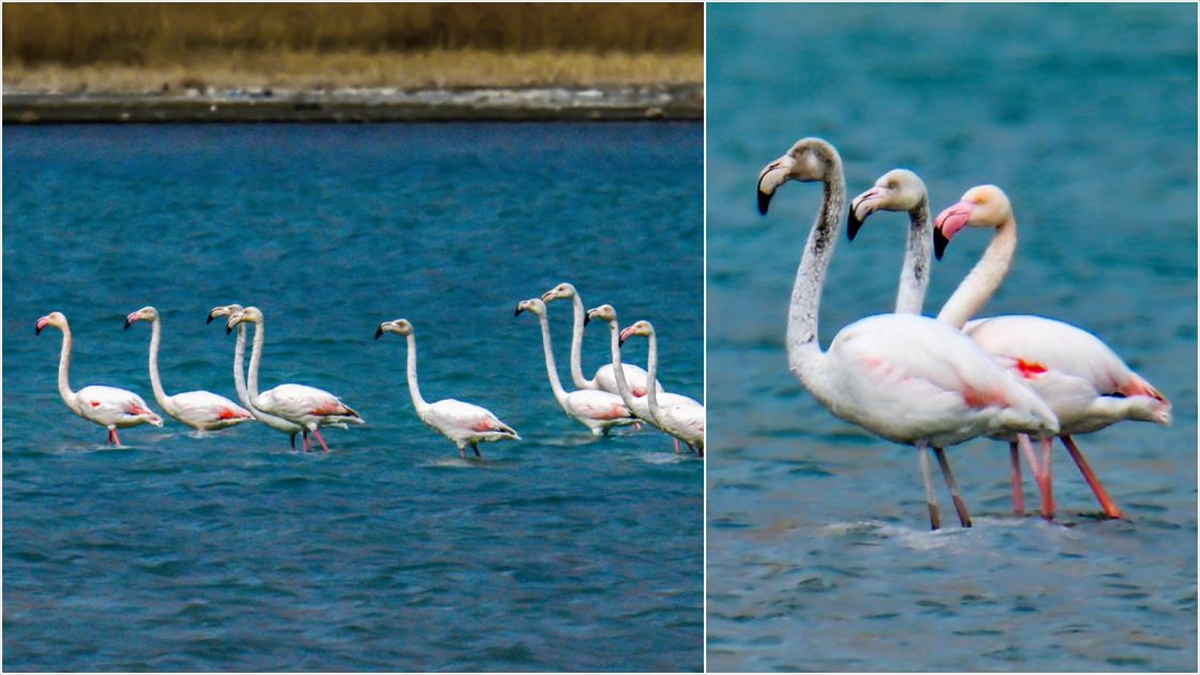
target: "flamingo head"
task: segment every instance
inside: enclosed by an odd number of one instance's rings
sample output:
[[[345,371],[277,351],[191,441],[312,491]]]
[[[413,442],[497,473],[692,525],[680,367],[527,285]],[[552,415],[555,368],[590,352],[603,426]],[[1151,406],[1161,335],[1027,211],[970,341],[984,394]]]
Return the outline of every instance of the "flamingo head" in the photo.
[[[206,323],[210,323],[217,317],[227,317],[244,309],[240,304],[231,304],[229,305],[214,307],[207,316]]]
[[[234,327],[244,322],[248,322],[257,324],[261,324],[263,320],[262,312],[256,307],[247,307],[230,315],[227,320],[227,334],[231,333]]]
[[[544,293],[541,297],[542,302],[547,304],[558,299],[565,299],[575,297],[577,293],[576,289],[572,284],[563,282],[559,284],[552,289]]]
[[[804,182],[823,181],[831,169],[840,168],[841,160],[835,148],[827,142],[821,139],[811,137],[798,140],[787,153],[765,167],[760,173],[757,186],[758,207],[761,214],[767,214],[770,201],[777,189],[788,180],[796,180]]]
[[[619,342],[621,345],[630,337],[636,335],[645,336],[649,337],[654,335],[654,329],[651,323],[645,320],[640,320],[624,328],[620,333]]]
[[[609,304],[605,304],[587,311],[585,318],[585,326],[593,319],[601,320],[612,323],[616,323],[617,316],[614,308]]]
[[[970,188],[958,202],[944,210],[936,217],[934,234],[935,254],[938,259],[942,258],[945,248],[956,233],[966,226],[997,228],[1012,220],[1013,214],[1010,201],[1004,191],[995,185],[984,185]]]
[[[68,325],[66,317],[61,312],[55,311],[38,319],[35,333],[39,335],[46,326],[52,326],[62,330]]]
[[[413,325],[406,319],[401,318],[396,320],[381,323],[377,329],[375,335],[375,339],[379,339],[384,333],[394,333],[403,336],[408,336],[413,334]]]
[[[516,307],[514,316],[520,315],[523,311],[527,310],[539,316],[545,315],[546,311],[545,303],[540,298],[531,298],[531,299],[520,301]]]
[[[910,212],[917,210],[924,202],[927,206],[927,192],[924,182],[913,172],[906,169],[893,169],[879,178],[873,187],[854,198],[851,203],[847,223],[848,238],[853,241],[858,231],[867,218],[873,213],[880,210],[887,211]]]
[[[125,321],[124,327],[127,331],[132,324],[140,320],[151,322],[158,320],[159,314],[157,310],[151,306],[146,306],[128,315]]]

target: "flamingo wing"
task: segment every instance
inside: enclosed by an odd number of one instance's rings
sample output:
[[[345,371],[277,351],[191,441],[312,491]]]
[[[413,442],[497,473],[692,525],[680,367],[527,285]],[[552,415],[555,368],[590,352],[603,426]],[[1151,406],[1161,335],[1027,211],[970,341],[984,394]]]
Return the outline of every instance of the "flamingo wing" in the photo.
[[[629,409],[618,396],[605,391],[595,390],[579,390],[569,394],[567,400],[573,415],[588,419],[605,421],[614,420],[631,419],[633,415]]]
[[[622,363],[626,381],[634,397],[644,397],[648,392],[649,373],[638,365]],[[609,363],[602,366],[596,371],[595,380],[600,390],[619,395],[613,364]],[[660,394],[664,392],[661,384],[656,381],[657,390]]]
[[[453,438],[461,437],[463,438],[505,435],[517,438],[517,432],[501,421],[492,413],[483,407],[454,399],[443,399],[432,404],[421,417],[424,422]]]
[[[99,385],[92,385],[80,389],[75,396],[76,404],[75,409],[78,414],[92,421],[107,427],[117,427],[121,428],[146,423],[162,426],[162,418],[148,407],[142,398],[130,391],[114,387]]]
[[[172,416],[188,424],[207,429],[218,429],[249,421],[254,418],[249,411],[225,397],[212,392],[200,390],[180,393],[169,398],[173,409],[168,411]]]

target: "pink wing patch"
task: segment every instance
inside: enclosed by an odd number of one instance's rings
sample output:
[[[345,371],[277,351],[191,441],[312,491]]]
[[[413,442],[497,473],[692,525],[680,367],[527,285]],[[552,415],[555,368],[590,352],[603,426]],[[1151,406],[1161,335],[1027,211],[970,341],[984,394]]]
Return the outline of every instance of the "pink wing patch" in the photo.
[[[632,393],[634,397],[645,397],[648,393],[648,389],[644,387],[633,386],[632,389]]]
[[[1041,364],[1034,361],[1027,361],[1023,359],[1017,358],[1014,365],[1023,378],[1028,379],[1033,379],[1043,373],[1047,372],[1047,368]]]
[[[220,410],[217,416],[219,420],[239,419],[247,416],[235,410],[226,408]]]
[[[489,419],[480,419],[474,423],[471,427],[472,430],[479,432],[493,431],[498,429]]]
[[[974,409],[980,409],[995,405],[1007,407],[1010,405],[1007,399],[1002,393],[994,391],[990,392],[976,390],[969,387],[963,393],[963,401],[970,407]]]
[[[150,410],[136,404],[130,404],[126,412],[132,415],[140,415],[153,414]]]
[[[317,406],[311,410],[311,414],[316,415],[346,415],[350,413],[345,406],[338,402],[330,402]]]
[[[90,405],[94,408],[98,407],[102,404],[98,401],[92,400],[94,401],[90,401]]]
[[[618,419],[631,416],[627,408],[621,405],[616,405],[614,404],[610,410],[606,412],[601,412],[598,416],[599,419]]]

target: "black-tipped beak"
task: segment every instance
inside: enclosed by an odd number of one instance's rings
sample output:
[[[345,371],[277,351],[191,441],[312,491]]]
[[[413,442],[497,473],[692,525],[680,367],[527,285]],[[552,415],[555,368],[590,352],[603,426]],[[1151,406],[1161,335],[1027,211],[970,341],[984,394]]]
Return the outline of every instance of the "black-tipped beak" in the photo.
[[[862,225],[863,221],[858,218],[853,207],[850,210],[847,221],[847,232],[849,241],[853,241]]]
[[[766,193],[761,188],[761,180],[760,185],[757,191],[757,204],[760,215],[766,215],[768,212],[770,202],[773,196],[773,193]]]
[[[227,335],[231,334],[232,330],[232,326],[227,325],[226,327],[226,331]]]
[[[941,260],[945,250],[950,240],[945,236],[940,228],[934,228],[934,251],[936,260]]]
[[[515,308],[514,316],[518,316],[522,313],[523,309],[523,307],[519,305]]]
[[[384,332],[381,324],[377,329],[375,333],[375,339],[377,340],[382,336]]]
[[[210,313],[207,317],[206,322],[206,324],[211,324],[215,317],[210,311]]]
[[[134,320],[127,318],[125,321],[124,325],[124,329],[127,331],[134,322]]]
[[[40,335],[40,334],[44,328],[44,326],[38,325],[40,326],[35,326],[35,335]]]
[[[624,336],[620,336],[618,341],[618,345],[619,347],[623,346],[624,342],[626,341],[626,337]]]
[[[589,324],[592,319],[590,312],[589,314],[585,315],[584,324],[585,327]]]

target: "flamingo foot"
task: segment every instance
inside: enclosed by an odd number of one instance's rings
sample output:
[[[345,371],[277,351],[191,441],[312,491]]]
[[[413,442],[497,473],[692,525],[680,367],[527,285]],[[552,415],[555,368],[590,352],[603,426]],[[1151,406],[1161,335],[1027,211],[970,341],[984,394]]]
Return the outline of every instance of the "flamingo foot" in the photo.
[[[1090,487],[1105,513],[1106,517],[1113,519],[1123,518],[1122,512],[1109,496],[1070,435],[1064,435],[1059,437],[1066,448]]]
[[[1025,509],[1023,495],[1023,482],[1019,457],[1018,444],[1014,441],[1010,441],[1010,454],[1012,470],[1012,484],[1013,510],[1016,515],[1024,515]]]
[[[961,524],[965,528],[971,527],[972,523],[964,501],[961,496],[949,464],[945,456],[944,449],[935,447],[934,451],[938,461],[946,483],[950,490],[953,502]]]

